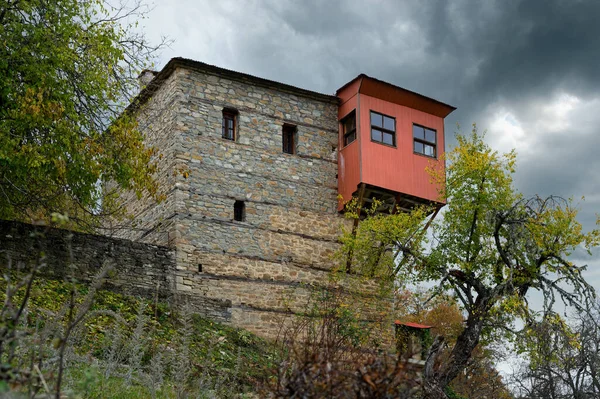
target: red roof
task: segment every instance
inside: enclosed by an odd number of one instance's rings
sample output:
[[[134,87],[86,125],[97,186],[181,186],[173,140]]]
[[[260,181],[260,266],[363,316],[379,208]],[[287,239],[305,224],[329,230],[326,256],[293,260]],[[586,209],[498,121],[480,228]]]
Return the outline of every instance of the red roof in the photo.
[[[398,320],[396,320],[395,323],[397,325],[401,325],[413,328],[422,329],[428,329],[434,327],[432,326],[424,325],[416,323],[410,322],[402,322]]]

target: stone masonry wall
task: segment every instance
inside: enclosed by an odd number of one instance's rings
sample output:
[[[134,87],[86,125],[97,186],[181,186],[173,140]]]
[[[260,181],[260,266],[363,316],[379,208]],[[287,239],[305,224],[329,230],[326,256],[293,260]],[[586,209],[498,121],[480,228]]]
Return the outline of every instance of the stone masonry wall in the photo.
[[[176,227],[177,265],[181,272],[187,271],[187,276],[178,277],[177,288],[211,298],[229,298],[232,302],[232,323],[263,335],[274,336],[281,326],[281,318],[290,312],[302,311],[309,294],[302,284],[325,283],[334,252],[338,249],[337,237],[344,220],[337,213],[337,103],[293,94],[243,81],[181,68],[177,73],[182,99],[178,120],[183,150],[177,157],[186,162],[190,175],[179,181],[176,205],[178,212]],[[225,140],[221,136],[222,112],[225,107],[238,110],[236,141]],[[296,154],[282,153],[282,128],[284,124],[296,125]],[[234,221],[233,207],[236,200],[245,202],[245,221]]]
[[[146,228],[148,232],[129,236],[150,243],[162,234],[160,243],[165,243],[177,250],[174,290],[211,301],[230,301],[230,323],[268,337],[275,337],[281,325],[281,319],[293,312],[301,310],[309,295],[303,284],[323,284],[332,264],[332,256],[339,247],[337,238],[345,221],[337,212],[337,150],[338,136],[337,101],[335,97],[299,91],[240,75],[182,67],[173,70],[163,85],[144,106],[149,112],[140,114],[141,123],[154,129],[147,135],[148,143],[164,150],[162,157],[170,172],[159,175],[157,180],[167,195],[167,205],[144,206],[146,210],[138,213],[137,224]],[[238,110],[236,141],[222,139],[223,108]],[[297,126],[295,154],[282,153],[282,128],[284,124]],[[245,201],[245,218],[242,222],[234,220],[235,201]],[[165,112],[168,124],[162,127],[150,118]],[[135,204],[131,209],[143,207]]]
[[[147,195],[138,200],[134,193],[128,192],[122,193],[121,200],[125,205],[127,213],[133,219],[116,222],[107,230],[108,234],[121,238],[136,240],[161,245],[169,245],[169,232],[173,229],[169,220],[175,213],[175,206],[174,183],[177,170],[177,162],[176,155],[179,151],[176,123],[180,93],[175,78],[171,75],[160,87],[149,100],[140,107],[137,112],[138,127],[144,135],[147,144],[156,148],[158,152],[152,161],[158,163],[158,171],[155,176],[159,194],[165,197],[164,201],[158,203]]]
[[[276,337],[286,317],[303,309],[309,297],[308,285],[326,284],[342,227],[348,229],[352,226],[337,213],[337,147],[338,139],[337,98],[310,92],[228,71],[186,65],[173,68],[154,88],[137,109],[137,118],[147,144],[158,149],[159,169],[155,179],[165,199],[160,204],[147,197],[138,199],[130,193],[122,194],[123,204],[134,217],[130,225],[112,225],[115,238],[72,233],[51,229],[45,231],[47,247],[55,260],[49,274],[62,276],[66,251],[71,247],[75,256],[74,262],[85,278],[89,278],[107,257],[113,260],[120,274],[110,282],[115,289],[147,295],[158,287],[163,297],[177,304],[188,303],[197,312],[271,338]],[[18,225],[2,222],[0,226],[0,250],[15,259],[32,260],[27,249],[39,242]],[[222,112],[225,108],[238,110],[236,141],[221,138]],[[297,126],[295,154],[282,153],[282,128],[284,124]],[[245,203],[245,220],[234,220],[234,204],[237,200]]]
[[[180,292],[174,290],[174,281],[176,277],[176,259],[174,250],[167,247],[65,230],[16,222],[0,221],[0,270],[6,270],[10,263],[14,269],[19,265],[29,267],[40,262],[41,257],[46,265],[39,271],[46,277],[60,279],[68,278],[72,275],[82,282],[89,282],[95,277],[106,262],[110,263],[114,269],[107,279],[104,286],[115,291],[131,295],[139,295],[153,301],[157,294],[161,300],[176,306],[187,304],[196,312],[226,323],[231,319],[231,301],[220,301]]]

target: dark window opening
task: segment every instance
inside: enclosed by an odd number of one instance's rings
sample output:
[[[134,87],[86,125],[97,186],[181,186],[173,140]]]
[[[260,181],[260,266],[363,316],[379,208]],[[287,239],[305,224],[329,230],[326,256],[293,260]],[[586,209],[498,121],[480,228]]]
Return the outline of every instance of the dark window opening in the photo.
[[[356,115],[355,111],[353,111],[348,115],[341,121],[343,128],[343,145],[346,146],[356,140],[357,135],[356,128]]]
[[[236,139],[236,129],[237,111],[232,109],[223,109],[222,130],[222,138],[233,141],[237,140]]]
[[[245,205],[244,201],[235,201],[234,206],[234,220],[239,221],[245,221]]]
[[[198,272],[202,272],[203,271],[202,268],[203,265],[202,264],[198,264]]]
[[[371,126],[371,139],[372,141],[392,146],[396,146],[395,139],[395,118],[372,111],[370,112]]]
[[[297,130],[296,126],[292,125],[283,125],[282,132],[282,149],[284,153],[295,154],[295,138]]]
[[[419,125],[413,124],[414,152],[420,154],[430,157],[435,158],[437,155],[436,147],[437,139],[437,135],[435,130]]]

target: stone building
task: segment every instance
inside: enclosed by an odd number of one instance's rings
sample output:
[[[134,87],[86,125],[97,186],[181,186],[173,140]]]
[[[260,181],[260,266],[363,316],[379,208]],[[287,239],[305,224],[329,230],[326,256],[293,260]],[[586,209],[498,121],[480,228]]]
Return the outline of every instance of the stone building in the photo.
[[[172,287],[178,293],[219,305],[222,310],[210,316],[265,336],[276,335],[282,315],[298,309],[307,295],[301,283],[324,283],[338,245],[337,240],[343,222],[343,201],[337,200],[340,194],[346,199],[355,194],[364,203],[376,198],[383,200],[387,209],[408,208],[423,202],[444,203],[437,199],[423,168],[430,162],[437,162],[444,147],[443,118],[455,108],[384,82],[361,75],[340,89],[336,95],[327,95],[181,58],[174,58],[159,72],[145,72],[146,85],[129,108],[136,113],[148,144],[160,150],[160,169],[157,180],[165,200],[160,203],[128,196],[125,202],[135,219],[135,226],[120,233],[120,237],[173,248],[176,258]]]

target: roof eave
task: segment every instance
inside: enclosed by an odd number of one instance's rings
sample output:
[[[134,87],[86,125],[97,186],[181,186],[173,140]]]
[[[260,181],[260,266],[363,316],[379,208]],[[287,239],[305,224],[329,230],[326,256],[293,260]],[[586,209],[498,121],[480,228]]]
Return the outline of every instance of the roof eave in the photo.
[[[415,328],[420,329],[430,329],[434,327],[435,326],[430,326],[417,323],[409,322],[403,322],[399,320],[395,320],[395,325],[399,325],[407,327]]]
[[[377,85],[381,85],[396,92],[406,96],[407,95],[416,97],[430,104],[436,109],[436,115],[445,118],[457,108],[435,99],[413,91],[401,87],[375,78],[369,76],[363,73],[362,73],[345,84],[336,91],[336,95],[338,95],[344,90],[358,80],[365,82],[370,82]],[[358,92],[369,95],[373,95],[365,92],[364,93],[366,85],[361,84]],[[403,103],[400,101],[396,101],[398,104]]]

